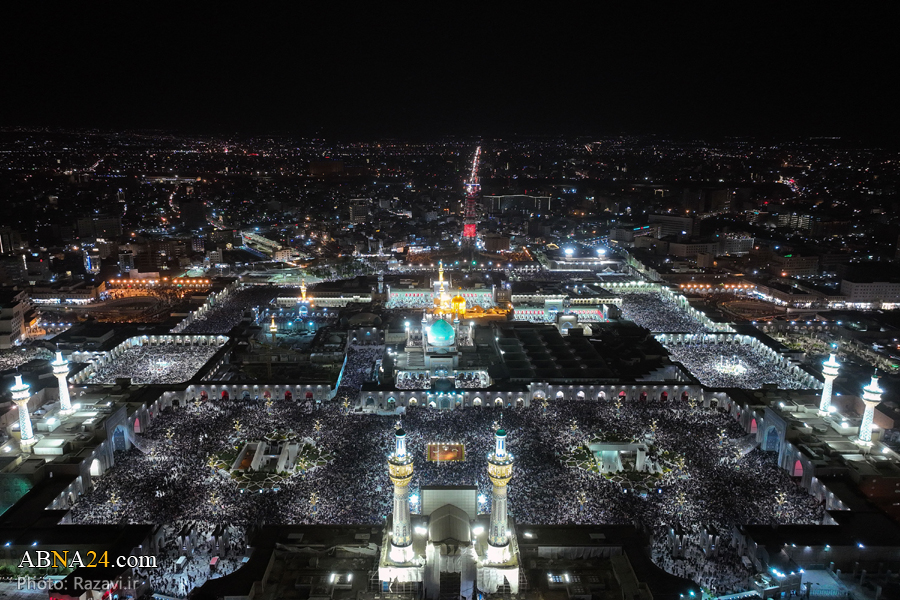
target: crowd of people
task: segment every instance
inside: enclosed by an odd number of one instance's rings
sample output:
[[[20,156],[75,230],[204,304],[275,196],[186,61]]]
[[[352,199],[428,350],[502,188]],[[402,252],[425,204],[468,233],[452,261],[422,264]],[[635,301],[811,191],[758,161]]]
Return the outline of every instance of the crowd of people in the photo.
[[[224,576],[236,570],[241,566],[246,547],[245,533],[236,527],[229,526],[227,542],[224,537],[217,540],[213,536],[217,527],[210,522],[183,522],[179,521],[163,526],[165,541],[156,555],[158,568],[138,569],[137,574],[147,579],[155,592],[172,597],[185,597],[189,591],[201,585],[210,578]],[[187,554],[176,537],[186,529],[193,530],[198,543]],[[215,567],[211,567],[210,562],[213,557],[218,557]],[[182,555],[187,559],[181,566],[177,564]]]
[[[434,299],[431,293],[427,292],[419,296],[414,296],[404,297],[393,295],[389,298],[385,304],[385,308],[390,309],[415,309],[432,308],[435,304]]]
[[[432,386],[432,377],[427,373],[419,372],[415,373],[409,372],[399,372],[396,378],[395,384],[398,389],[421,389],[419,390],[430,389]]]
[[[486,372],[482,371],[477,371],[473,372],[465,372],[457,374],[455,380],[455,388],[474,389],[480,389],[488,387],[490,384],[490,379]]]
[[[623,294],[622,314],[624,318],[630,320],[652,332],[680,333],[704,333],[709,331],[703,323],[689,312],[678,306],[675,301],[656,291],[634,291]]]
[[[519,523],[550,524],[597,523],[636,524],[652,533],[656,550],[664,553],[668,528],[674,526],[712,525],[724,536],[720,543],[727,546],[735,523],[819,523],[824,508],[778,467],[773,456],[758,450],[748,453],[740,451],[745,432],[723,412],[676,403],[656,404],[603,401],[558,400],[548,404],[504,411],[480,407],[443,411],[420,407],[410,408],[402,420],[411,453],[418,458],[411,491],[414,497],[421,485],[477,485],[481,495],[491,496],[485,461],[475,458],[459,462],[429,462],[424,459],[428,442],[464,443],[467,457],[483,457],[493,448],[493,423],[509,431],[509,447],[516,459],[515,476],[510,486],[509,511]],[[141,440],[145,451],[133,450],[116,456],[116,464],[72,509],[73,522],[172,522],[190,520],[234,525],[246,530],[262,523],[382,523],[391,510],[392,495],[383,460],[392,448],[395,417],[347,412],[337,402],[320,405],[276,399],[268,405],[216,399],[164,412],[153,421]],[[236,482],[209,467],[209,457],[235,446],[235,421],[241,423],[240,439],[259,439],[277,427],[288,426],[335,457],[333,462],[287,479],[279,489],[257,494],[241,493]],[[597,473],[573,466],[566,458],[595,433],[623,440],[643,437],[656,421],[654,461],[683,457],[683,466],[658,479],[651,479],[651,493],[610,481]],[[711,577],[722,592],[740,587],[731,570],[720,568],[718,559],[699,558],[693,563],[671,562],[695,578]]]
[[[197,317],[181,331],[181,333],[192,334],[226,334],[241,321],[245,312],[252,307],[268,306],[280,293],[299,295],[296,289],[292,288],[288,289],[275,286],[245,286],[228,294],[224,299]]]
[[[717,344],[692,343],[688,344],[668,344],[667,349],[672,360],[682,363],[702,384],[712,387],[736,387],[746,389],[760,389],[766,384],[774,384],[780,389],[802,389],[807,387],[794,376],[787,364],[774,361],[758,353],[750,346],[739,344]]]
[[[354,403],[359,396],[359,392],[363,382],[374,379],[373,371],[377,360],[381,358],[384,353],[384,345],[358,346],[352,343],[348,348],[346,360],[335,397],[340,398],[347,398]]]
[[[435,297],[430,291],[426,291],[422,295],[410,297],[406,296],[392,295],[385,304],[385,308],[391,310],[414,310],[429,309],[435,306]],[[496,306],[491,296],[485,295],[480,295],[476,298],[466,298],[466,306],[468,310],[472,310],[476,306],[486,310]],[[452,298],[456,292],[452,291],[447,291],[448,296]]]
[[[97,367],[90,381],[94,383],[114,384],[118,378],[131,378],[132,383],[181,383],[189,380],[204,366],[220,347],[216,345],[200,346],[183,346],[167,344],[152,346],[136,346],[126,349],[118,356],[101,366]]]
[[[477,485],[480,510],[490,510],[491,487],[483,457],[493,449],[493,428],[501,426],[509,432],[509,448],[517,462],[509,491],[509,511],[519,524],[633,524],[652,536],[654,561],[671,573],[687,577],[720,594],[745,590],[749,575],[730,544],[736,524],[811,524],[823,521],[824,507],[776,464],[774,454],[748,448],[745,431],[723,411],[691,407],[688,403],[558,399],[524,408],[464,408],[437,410],[423,406],[409,407],[402,417],[408,448],[416,460],[410,498],[416,499],[424,485]],[[382,524],[392,509],[392,495],[384,458],[392,449],[397,416],[348,411],[343,400],[354,406],[364,382],[373,380],[384,345],[350,343],[334,402],[319,404],[307,399],[249,402],[238,398],[197,401],[158,414],[132,449],[116,455],[116,463],[71,510],[75,523],[173,523],[196,522],[206,529],[226,524],[246,533],[262,524],[293,523]],[[288,427],[335,458],[332,462],[286,478],[277,488],[244,494],[238,482],[209,466],[212,458],[226,453],[243,441],[259,439],[279,427]],[[757,388],[768,382],[787,389],[799,387],[790,375],[764,361],[748,347],[693,345],[670,347],[673,357],[709,386]],[[573,463],[571,457],[593,438],[628,440],[646,439],[651,429],[653,442],[647,464],[667,464],[672,470],[633,478],[609,478]],[[657,292],[628,292],[624,296],[623,316],[654,332],[707,332],[698,318]],[[278,294],[277,287],[249,287],[237,291],[184,331],[221,334],[231,329],[249,306],[268,306]],[[137,353],[119,373],[111,362],[107,380],[140,370],[162,383],[159,359]],[[425,461],[428,443],[464,443],[466,461]],[[162,592],[182,596],[182,586],[195,585],[204,575],[202,565],[185,580],[161,578],[153,583]],[[711,558],[700,550],[699,533],[706,526],[720,532],[719,555]],[[674,558],[667,544],[670,528],[679,527],[689,532],[685,556]],[[430,389],[431,377],[424,373],[402,373],[396,384],[401,389]],[[456,387],[484,387],[490,383],[484,372],[457,373]],[[179,357],[170,362],[187,369],[190,357]]]
[[[52,359],[52,353],[44,347],[23,347],[21,348],[15,348],[0,352],[0,372],[16,368],[32,360],[39,359]]]
[[[725,593],[748,590],[750,586],[751,571],[742,563],[735,548],[728,546],[719,546],[718,555],[715,560],[709,560],[699,545],[689,543],[685,549],[684,556],[675,558],[662,543],[655,545],[651,554],[652,560],[669,573],[690,579],[707,589],[712,597]],[[686,532],[689,537],[695,539],[702,534],[701,527],[692,524]]]

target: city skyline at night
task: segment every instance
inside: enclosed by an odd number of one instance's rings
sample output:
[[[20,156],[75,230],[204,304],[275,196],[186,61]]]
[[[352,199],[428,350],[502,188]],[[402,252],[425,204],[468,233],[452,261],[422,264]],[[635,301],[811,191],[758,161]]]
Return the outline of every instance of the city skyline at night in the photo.
[[[894,5],[554,5],[535,10],[516,5],[189,5],[43,5],[8,7],[0,27],[0,207],[0,595],[18,598],[256,600],[650,600],[900,598],[900,147],[892,68],[897,56]]]

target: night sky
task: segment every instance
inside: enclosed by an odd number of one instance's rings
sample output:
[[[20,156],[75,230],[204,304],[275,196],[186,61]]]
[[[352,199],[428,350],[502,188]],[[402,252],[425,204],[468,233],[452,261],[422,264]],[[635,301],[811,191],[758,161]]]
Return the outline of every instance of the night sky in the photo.
[[[169,128],[201,133],[289,133],[356,136],[667,133],[686,135],[840,135],[890,141],[900,130],[897,114],[898,9],[887,3],[871,8],[822,11],[823,3],[787,10],[786,4],[728,3],[690,11],[643,4],[625,11],[596,10],[574,3],[544,3],[544,11],[523,11],[519,2],[505,11],[474,5],[417,3],[404,10],[374,4],[340,3],[340,8],[326,13],[297,2],[298,8],[263,11],[248,3],[242,11],[225,4],[190,8],[187,3],[97,4],[84,4],[17,10],[5,6],[0,31],[1,125],[125,128]]]

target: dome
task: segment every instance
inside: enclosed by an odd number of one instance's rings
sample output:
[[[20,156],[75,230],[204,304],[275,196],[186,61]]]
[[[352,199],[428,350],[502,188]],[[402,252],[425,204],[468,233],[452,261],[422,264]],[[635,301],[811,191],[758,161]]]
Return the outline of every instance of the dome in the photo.
[[[466,311],[466,299],[460,295],[454,296],[451,301],[451,306],[452,312],[460,316],[464,316]]]
[[[429,329],[428,336],[428,340],[431,345],[438,346],[449,346],[454,343],[455,333],[453,327],[446,321],[441,319],[433,323]]]

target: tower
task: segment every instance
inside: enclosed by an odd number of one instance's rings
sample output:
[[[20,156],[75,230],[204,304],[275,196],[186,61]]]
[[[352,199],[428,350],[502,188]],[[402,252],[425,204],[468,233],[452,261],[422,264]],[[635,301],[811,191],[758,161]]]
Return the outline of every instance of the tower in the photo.
[[[827,362],[824,362],[822,371],[825,381],[820,401],[819,414],[822,416],[828,415],[831,403],[833,384],[838,374],[840,365],[836,360],[835,354],[833,352]]]
[[[398,425],[395,434],[395,445],[394,452],[388,457],[388,468],[390,479],[394,487],[393,510],[393,517],[391,535],[390,559],[395,562],[402,563],[410,562],[413,557],[412,534],[409,507],[409,485],[413,475],[413,459],[406,451],[406,432]]]
[[[490,563],[504,563],[511,559],[509,543],[507,505],[507,494],[508,484],[512,477],[513,465],[513,457],[507,452],[506,443],[506,431],[498,428],[495,432],[495,451],[488,455],[488,474],[493,487],[488,543],[487,558]]]
[[[271,324],[270,322],[269,330],[271,334],[272,340],[272,346],[276,345],[277,326],[274,319],[274,314],[271,319]]]
[[[63,357],[61,352],[57,351],[55,361],[51,363],[53,374],[58,378],[60,408],[59,413],[62,415],[71,415],[74,411],[71,404],[67,380],[69,368],[68,363]]]
[[[305,302],[307,298],[307,288],[305,280],[305,278],[301,278],[301,287],[300,285],[301,292],[301,300]]]
[[[871,437],[875,407],[881,402],[881,396],[883,391],[878,385],[878,379],[877,375],[873,375],[870,383],[863,390],[862,400],[865,404],[865,409],[857,441],[858,445],[869,446],[872,444]]]
[[[30,398],[30,389],[29,385],[23,382],[21,375],[15,375],[15,385],[11,388],[12,398],[18,407],[19,413],[20,447],[27,448],[31,446],[38,441],[33,432],[30,416],[28,409],[28,402]]]
[[[436,301],[436,307],[438,307],[438,312],[442,314],[448,312],[450,309],[450,301],[445,287],[443,263],[441,259],[439,262],[439,278],[438,282],[439,284],[438,297]]]
[[[473,246],[477,233],[476,199],[480,189],[480,184],[478,180],[478,170],[481,148],[479,145],[476,149],[472,164],[472,168],[469,179],[465,184],[466,194],[463,233],[463,241],[468,245]]]
[[[380,272],[378,275],[378,294],[380,295],[384,293],[384,274]]]

